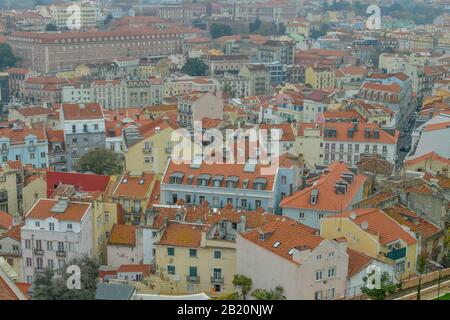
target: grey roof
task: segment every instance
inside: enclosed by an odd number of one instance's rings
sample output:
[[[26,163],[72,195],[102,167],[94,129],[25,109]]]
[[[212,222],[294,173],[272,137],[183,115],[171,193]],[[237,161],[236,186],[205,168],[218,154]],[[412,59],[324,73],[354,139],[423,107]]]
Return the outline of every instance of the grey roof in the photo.
[[[132,286],[124,284],[98,283],[95,298],[97,300],[131,300],[135,293],[136,289]]]

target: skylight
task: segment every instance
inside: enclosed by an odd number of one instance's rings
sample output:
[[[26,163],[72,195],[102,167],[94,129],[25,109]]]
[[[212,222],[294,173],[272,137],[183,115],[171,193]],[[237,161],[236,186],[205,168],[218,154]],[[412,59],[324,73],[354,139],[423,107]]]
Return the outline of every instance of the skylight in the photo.
[[[280,246],[281,242],[280,241],[276,241],[273,245],[274,248],[278,248]]]

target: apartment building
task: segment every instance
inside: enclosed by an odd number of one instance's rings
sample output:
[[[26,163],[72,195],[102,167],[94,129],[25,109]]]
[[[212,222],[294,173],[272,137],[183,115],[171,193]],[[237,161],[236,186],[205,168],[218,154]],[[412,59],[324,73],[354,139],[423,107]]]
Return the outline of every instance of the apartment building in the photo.
[[[203,118],[219,119],[223,120],[223,99],[210,92],[203,93],[201,92],[193,92],[178,98],[178,121],[180,125],[190,128],[193,128],[196,121],[202,121]]]
[[[4,258],[8,264],[17,275],[18,281],[23,281],[22,251],[21,244],[21,229],[22,225],[17,225],[12,227],[8,231],[0,235],[0,258]]]
[[[208,65],[209,69],[209,74],[213,76],[226,75],[226,74],[231,75],[237,75],[242,67],[250,63],[249,55],[229,54],[225,54],[223,55],[209,55],[204,58],[204,62]]]
[[[294,50],[295,44],[293,41],[275,40],[267,40],[259,46],[258,50],[258,54],[259,62],[266,63],[278,62],[286,65],[290,65],[294,63]]]
[[[350,165],[356,165],[359,161],[362,154],[366,154],[375,153],[381,156],[393,165],[396,159],[395,159],[399,134],[398,130],[384,130],[374,123],[354,122],[342,122],[338,123],[328,122],[323,125],[324,153],[324,164],[332,163],[336,161],[340,161]]]
[[[249,64],[239,69],[239,75],[245,78],[250,80],[250,96],[259,95],[264,95],[270,93],[270,75],[267,69],[264,64]]]
[[[313,172],[311,176],[306,177],[306,185],[300,190],[295,192],[290,196],[285,197],[280,204],[282,211],[282,215],[296,220],[312,228],[319,228],[320,224],[320,220],[324,217],[333,215],[350,208],[352,204],[362,199],[365,194],[365,187],[366,177],[358,172],[356,168],[351,168],[344,163],[336,162],[323,169]]]
[[[416,264],[418,253],[417,239],[411,232],[406,230],[397,222],[379,209],[367,208],[348,211],[331,216],[324,217],[321,221],[320,228],[320,232],[321,236],[327,239],[335,239],[341,237],[345,237],[349,248],[365,254],[394,266],[395,278],[399,280],[408,275],[416,274]]]
[[[57,104],[62,102],[62,89],[65,84],[67,84],[67,80],[59,78],[55,76],[37,76],[33,77],[30,77],[25,80],[24,91],[24,98],[28,101],[33,104],[41,104],[43,103],[52,105]]]
[[[325,89],[334,89],[336,86],[336,76],[335,71],[332,67],[326,66],[310,66],[312,65],[306,67],[305,72],[305,83],[310,85],[312,88],[320,90]]]
[[[143,257],[143,249],[142,236],[139,235],[140,229],[133,225],[119,224],[114,224],[107,244],[107,266],[114,268],[118,268],[122,265],[127,264],[138,264],[142,263]]]
[[[12,128],[4,128],[0,129],[0,141],[2,157],[1,163],[5,163],[9,161],[20,161],[24,164],[29,164],[34,167],[43,168],[47,168],[49,163],[48,158],[48,139],[44,127],[41,126],[33,128],[24,127],[23,125],[14,124]]]
[[[97,103],[88,103],[70,104],[66,103],[61,105],[60,114],[60,121],[64,134],[64,139],[67,152],[67,170],[72,171],[77,160],[91,149],[98,148],[105,148],[105,121],[103,111],[101,105]]]
[[[104,109],[109,110],[115,110],[121,108],[127,107],[128,103],[127,86],[125,82],[120,80],[96,80],[91,83],[90,89],[90,93],[92,100],[86,102],[95,102],[100,104]],[[82,99],[80,102],[84,102]]]
[[[67,32],[51,33],[16,32],[9,35],[7,41],[11,46],[15,55],[21,58],[21,65],[39,72],[47,73],[73,70],[78,64],[85,64],[109,62],[120,56],[145,57],[155,55],[168,55],[182,52],[183,39],[196,37],[197,29],[175,26],[171,26],[163,29],[152,28],[120,29],[106,31]]]
[[[20,216],[23,211],[23,201],[22,203],[23,195],[24,174],[23,167],[21,161],[8,161],[3,163],[0,168],[0,210],[6,212],[12,216]]]
[[[48,6],[48,12],[50,13],[52,21],[59,29],[65,28],[74,29],[84,29],[94,27],[96,27],[97,19],[97,12],[98,8],[94,5],[90,3],[72,2],[70,3],[58,3]]]
[[[64,273],[66,265],[74,258],[86,255],[92,257],[92,205],[88,203],[70,201],[66,198],[62,197],[58,199],[39,199],[30,211],[26,214],[24,224],[21,229],[22,264],[24,269],[24,280],[28,283],[32,283],[36,274],[43,271],[46,267],[54,269],[59,273]]]
[[[258,229],[239,234],[236,243],[236,273],[252,278],[252,288],[271,290],[280,285],[283,289],[283,295],[288,299],[313,300],[328,300],[339,299],[345,297],[346,282],[349,265],[349,257],[347,253],[345,243],[339,243],[333,240],[327,240],[317,235],[316,230],[288,218],[279,218],[275,221],[269,222]]]

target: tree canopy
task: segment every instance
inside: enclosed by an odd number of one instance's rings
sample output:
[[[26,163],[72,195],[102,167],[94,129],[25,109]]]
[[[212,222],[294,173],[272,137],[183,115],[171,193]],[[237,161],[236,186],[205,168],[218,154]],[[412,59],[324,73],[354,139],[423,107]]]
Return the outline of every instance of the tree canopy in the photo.
[[[201,76],[206,75],[208,70],[208,66],[199,58],[188,58],[185,64],[182,68],[181,71],[191,76]]]
[[[122,156],[115,152],[110,150],[98,148],[99,149],[93,149],[88,152],[78,159],[76,166],[76,169],[82,172],[91,172],[95,174],[112,175],[121,174],[123,169],[123,163]]]
[[[232,35],[233,33],[232,27],[230,25],[222,24],[212,23],[210,27],[210,32],[211,36],[213,39],[218,38],[224,36]]]
[[[283,294],[284,290],[282,286],[278,286],[273,289],[269,290],[261,289],[256,289],[256,290],[252,292],[252,296],[257,300],[285,300],[286,298]]]
[[[11,47],[8,45],[10,44],[2,43],[0,45],[0,70],[3,70],[9,67],[10,67],[14,66],[17,61],[17,59],[13,53]]]
[[[361,288],[361,292],[366,295],[373,300],[383,300],[389,295],[395,292],[398,287],[399,286],[394,284],[390,279],[389,275],[386,271],[380,275],[379,287],[378,289],[375,285],[372,289],[367,286],[369,280],[375,272],[374,270],[372,273],[367,276],[363,278],[364,284],[363,288]]]
[[[99,264],[95,259],[84,256],[85,257],[72,259],[68,265],[77,265],[80,269],[80,275],[81,289],[69,289],[67,283],[72,274],[64,272],[67,270],[62,270],[62,274],[55,276],[55,271],[49,268],[44,269],[43,273],[38,273],[35,278],[33,285],[32,298],[34,300],[93,300],[95,296],[98,274],[98,270]]]
[[[45,28],[45,31],[58,31],[58,29],[56,25],[52,23],[48,23]]]
[[[247,295],[250,291],[252,286],[252,280],[249,278],[243,275],[234,275],[233,282],[233,286],[234,284],[237,289],[239,289],[240,293],[239,292],[235,293],[237,294],[237,298],[241,300],[246,300]]]

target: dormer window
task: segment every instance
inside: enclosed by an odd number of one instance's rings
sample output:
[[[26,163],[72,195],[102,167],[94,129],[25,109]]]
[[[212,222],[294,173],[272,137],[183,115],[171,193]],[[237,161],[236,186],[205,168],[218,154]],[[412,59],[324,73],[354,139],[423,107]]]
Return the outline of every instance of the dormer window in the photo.
[[[226,187],[229,188],[237,188],[238,180],[239,182],[239,177],[235,176],[229,176],[231,177],[227,177],[226,182]]]
[[[213,177],[213,186],[216,187],[220,187],[222,183],[223,179],[223,175],[217,175]]]
[[[200,174],[197,178],[197,185],[200,186],[208,186],[211,176],[208,174]]]
[[[184,178],[184,173],[179,172],[176,172],[172,173],[169,179],[169,183],[172,184],[182,184],[183,176]]]
[[[312,205],[316,205],[318,200],[318,198],[319,190],[315,189],[313,191],[312,189],[310,201]]]
[[[267,181],[269,181],[265,178],[255,178],[254,182],[253,180],[253,185],[255,190],[265,190],[267,185]]]

